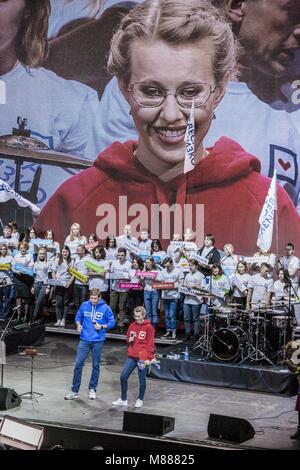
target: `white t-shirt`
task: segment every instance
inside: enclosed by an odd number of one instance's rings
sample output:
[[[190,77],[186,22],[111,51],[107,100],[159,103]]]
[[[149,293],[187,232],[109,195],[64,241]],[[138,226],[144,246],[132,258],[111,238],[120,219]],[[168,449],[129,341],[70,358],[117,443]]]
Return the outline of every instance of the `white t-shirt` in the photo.
[[[10,285],[12,284],[12,280],[10,276],[8,274],[9,271],[4,271],[0,270],[0,287],[2,287],[1,284],[5,279],[6,285]],[[11,255],[9,255],[2,257],[1,255],[0,257],[0,264],[11,264],[13,259]]]
[[[47,245],[46,244],[47,256],[47,261],[49,262],[53,262],[56,260],[60,253],[60,245],[58,242],[54,241],[51,244]]]
[[[77,258],[77,247],[80,245],[85,245],[87,242],[87,240],[85,236],[81,236],[80,238],[76,237],[72,240],[70,240],[70,234],[66,239],[64,243],[64,245],[68,246],[70,250],[72,258],[75,259]]]
[[[107,272],[105,277],[99,276],[95,277],[91,277],[89,280],[89,290],[96,288],[100,290],[102,292],[106,292],[108,289],[108,281],[109,261],[105,260],[101,260],[91,259],[89,260],[93,262],[92,263],[104,268]]]
[[[233,297],[235,297],[242,298],[247,297],[247,291],[250,278],[251,280],[251,275],[247,273],[245,273],[242,275],[238,273],[235,273],[233,279],[231,277],[231,281],[233,290]],[[236,277],[241,284],[245,287],[245,290],[241,291],[236,285],[234,281],[234,277]]]
[[[12,262],[12,266],[13,268],[15,264],[22,264],[27,267],[32,268],[33,268],[34,262],[32,257],[31,254],[27,253],[24,255],[21,254],[21,252],[19,252],[13,257]]]
[[[91,1],[89,0],[75,0],[71,1],[61,0],[51,0],[51,14],[49,18],[48,38],[52,38],[56,37],[63,26],[77,19],[86,18],[93,18],[98,19],[105,10],[117,4],[131,3],[132,2],[126,2],[119,0],[105,0],[100,3],[100,8],[92,8]],[[134,0],[132,3],[139,3],[143,0]]]
[[[146,239],[148,240],[141,240],[139,243],[139,256],[140,256],[144,259],[146,258],[144,257],[150,256],[151,250],[151,246],[152,240],[150,239]]]
[[[88,276],[89,272],[89,270],[87,266],[85,264],[86,261],[93,261],[93,259],[90,255],[86,255],[81,258],[77,257],[74,262],[74,269],[78,271],[84,275]],[[75,285],[87,285],[75,277],[75,282],[74,280]]]
[[[184,286],[189,287],[187,288],[192,288],[195,286],[201,287],[203,283],[204,276],[201,272],[197,271],[194,273],[188,272],[185,277],[184,282]],[[197,296],[186,294],[184,299],[184,303],[187,304],[193,305],[197,305],[201,303],[201,298]]]
[[[151,256],[154,260],[155,263],[159,270],[161,270],[161,266],[163,262],[167,255],[165,251],[163,250],[159,250],[161,251],[154,251]]]
[[[171,282],[178,283],[185,278],[181,270],[175,267],[170,271],[166,271],[168,270],[165,268],[160,272],[157,280],[163,282]],[[171,299],[169,300],[177,299],[181,296],[178,290],[178,287],[177,287],[173,289],[168,289],[162,290],[162,299]]]
[[[224,98],[215,110],[216,118],[213,122],[204,140],[205,147],[212,147],[221,136],[227,136],[237,141],[247,151],[258,157],[262,166],[261,171],[263,175],[271,177],[276,167],[279,183],[289,187],[289,193],[297,206],[300,186],[299,168],[300,130],[300,106],[294,108],[288,112],[282,109],[278,109],[260,100],[252,92],[244,82],[229,82]],[[130,108],[119,89],[115,76],[107,85],[98,107],[94,125],[87,148],[91,155],[96,155],[102,150],[115,141],[137,140],[137,132],[132,118],[129,114]]]
[[[115,261],[117,258],[117,248],[105,248],[106,256],[106,260],[109,261]]]
[[[35,282],[41,282],[45,284],[46,284],[48,278],[48,274],[50,270],[50,266],[49,262],[45,261],[44,262],[40,261],[36,261],[34,264],[34,269],[33,267],[34,272],[36,275],[34,281]]]
[[[286,284],[278,279],[278,280],[275,281],[271,290],[271,291],[274,295],[275,300],[278,300],[289,295],[289,288],[285,289]],[[291,291],[291,295],[294,295],[293,290]]]
[[[63,79],[51,71],[43,68],[25,68],[22,64],[18,64],[15,68],[0,78],[6,84],[6,105],[1,105],[0,120],[0,136],[12,134],[12,129],[18,127],[17,122],[18,116],[28,119],[27,128],[31,130],[31,136],[43,142],[52,150],[67,153],[75,157],[84,158],[86,145],[98,103],[98,96],[94,90],[79,82]],[[73,169],[65,169],[42,164],[42,172],[38,192],[38,205],[42,206],[45,202],[63,182],[78,171]],[[36,170],[39,165],[26,161],[21,170],[21,180],[20,191],[30,190]],[[16,174],[14,160],[5,159],[0,161],[0,178],[13,187]],[[47,159],[47,152],[44,157]]]
[[[291,255],[293,256],[286,257],[288,256],[284,256],[280,258],[280,264],[282,268],[289,270],[299,269],[300,267],[300,261],[298,257]],[[297,284],[297,270],[296,273],[291,276],[290,277],[291,280],[293,284]]]
[[[53,264],[52,269],[55,274],[55,279],[58,279],[62,281],[69,282],[72,276],[68,273],[68,267],[69,269],[72,265],[63,260],[61,265],[57,259]]]
[[[266,302],[267,298],[267,294],[272,291],[273,285],[273,279],[267,278],[262,277],[260,273],[254,275],[249,279],[248,286],[249,289],[253,289],[252,300],[252,305],[256,304],[260,301],[264,303]]]
[[[116,279],[113,279],[111,284],[112,290],[114,290],[118,292],[126,292],[129,290],[127,289],[119,288],[117,283],[121,281],[128,282],[130,281],[130,272],[132,264],[128,261],[127,260],[122,264],[117,260],[112,262],[111,267],[110,273],[117,276],[120,275],[120,280]]]

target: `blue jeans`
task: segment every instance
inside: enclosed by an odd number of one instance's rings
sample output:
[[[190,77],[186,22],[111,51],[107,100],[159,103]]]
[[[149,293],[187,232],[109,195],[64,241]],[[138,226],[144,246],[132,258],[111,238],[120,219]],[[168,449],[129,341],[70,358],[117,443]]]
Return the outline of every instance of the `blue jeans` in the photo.
[[[158,323],[158,310],[159,298],[159,294],[157,290],[149,291],[144,290],[144,303],[147,314],[147,319],[151,321],[152,325],[156,327]]]
[[[176,314],[178,299],[163,299],[165,311],[165,322],[166,328],[167,330],[176,331]]]
[[[127,400],[127,392],[128,386],[127,382],[129,377],[137,366],[138,360],[128,357],[126,361],[122,370],[120,378],[121,388],[121,400]],[[146,380],[147,370],[146,368],[142,370],[138,369],[139,385],[140,383],[139,390],[139,394],[138,398],[143,401],[146,389]]]
[[[90,351],[92,352],[92,372],[89,384],[89,389],[93,389],[96,390],[97,388],[100,372],[100,365],[101,355],[103,347],[104,341],[92,342],[80,340],[78,345],[76,361],[73,377],[72,391],[78,393],[81,384],[82,374],[82,370],[86,359]]]
[[[201,304],[195,305],[185,303],[183,304],[184,318],[184,324],[185,332],[188,336],[191,332],[191,327],[194,322],[194,335],[198,336],[200,333],[200,305]]]

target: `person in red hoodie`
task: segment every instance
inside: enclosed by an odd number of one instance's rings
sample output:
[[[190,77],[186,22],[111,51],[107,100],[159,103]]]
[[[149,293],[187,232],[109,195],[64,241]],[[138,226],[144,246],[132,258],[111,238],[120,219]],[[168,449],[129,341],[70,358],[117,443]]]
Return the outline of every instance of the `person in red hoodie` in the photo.
[[[128,406],[127,395],[127,391],[128,387],[127,383],[128,379],[137,366],[138,367],[139,385],[139,395],[135,405],[136,409],[142,407],[146,388],[146,379],[147,369],[146,367],[142,368],[139,367],[139,361],[145,361],[154,359],[154,329],[150,321],[145,319],[146,315],[145,307],[139,306],[134,309],[134,317],[135,321],[129,326],[127,333],[128,353],[128,357],[123,368],[120,376],[121,390],[121,397],[111,404],[115,406]]]
[[[115,142],[99,155],[92,167],[72,177],[62,185],[44,207],[35,223],[37,231],[44,231],[50,224],[63,240],[68,226],[76,219],[87,233],[95,232],[101,241],[109,233],[116,233],[128,214],[132,219],[127,221],[132,227],[149,226],[151,238],[161,238],[166,246],[173,231],[178,231],[178,224],[192,227],[196,234],[213,233],[221,246],[230,241],[239,253],[249,255],[255,250],[259,226],[259,218],[270,184],[270,179],[260,175],[260,162],[256,157],[248,153],[236,142],[226,137],[220,138],[212,148],[204,149],[203,140],[209,129],[217,106],[223,97],[227,82],[235,68],[236,46],[230,26],[208,0],[146,0],[124,17],[112,41],[108,65],[109,71],[117,76],[119,85],[131,108],[131,113],[139,133],[139,141]],[[277,188],[279,231],[279,252],[287,241],[300,239],[300,221],[290,197],[279,184]],[[183,174],[186,148],[185,136],[193,102],[195,107],[194,169]],[[169,216],[174,208],[174,218]]]

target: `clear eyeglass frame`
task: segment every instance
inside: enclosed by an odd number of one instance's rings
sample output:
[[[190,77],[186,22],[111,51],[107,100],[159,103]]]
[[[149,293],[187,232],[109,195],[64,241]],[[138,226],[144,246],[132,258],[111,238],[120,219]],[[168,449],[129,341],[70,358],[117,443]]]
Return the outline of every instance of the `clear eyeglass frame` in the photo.
[[[131,84],[127,90],[131,95],[134,100],[140,107],[149,108],[156,108],[161,106],[164,102],[167,96],[170,94],[174,95],[178,105],[184,108],[191,108],[193,103],[196,109],[205,105],[209,99],[212,93],[216,92],[216,85],[214,88],[211,84],[204,82],[196,82],[182,85],[176,89],[165,89],[149,82],[136,82]],[[202,89],[202,93],[198,92],[198,97],[192,94],[189,96],[181,96],[180,92],[191,90],[196,87]],[[156,91],[161,94],[155,95],[143,95],[143,86],[153,90],[152,92]]]

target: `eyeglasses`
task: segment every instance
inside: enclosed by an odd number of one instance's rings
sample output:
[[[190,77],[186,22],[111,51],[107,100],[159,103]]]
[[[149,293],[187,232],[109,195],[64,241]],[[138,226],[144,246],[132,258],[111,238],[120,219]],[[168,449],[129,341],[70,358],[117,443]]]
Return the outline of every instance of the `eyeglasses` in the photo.
[[[210,84],[201,82],[183,85],[175,89],[165,89],[152,83],[146,82],[138,82],[131,84],[128,90],[137,104],[142,107],[149,107],[149,108],[161,106],[169,94],[173,94],[175,97],[179,105],[185,108],[191,108],[193,101],[196,108],[204,105],[208,100],[211,94],[216,91],[216,86],[214,89]]]

